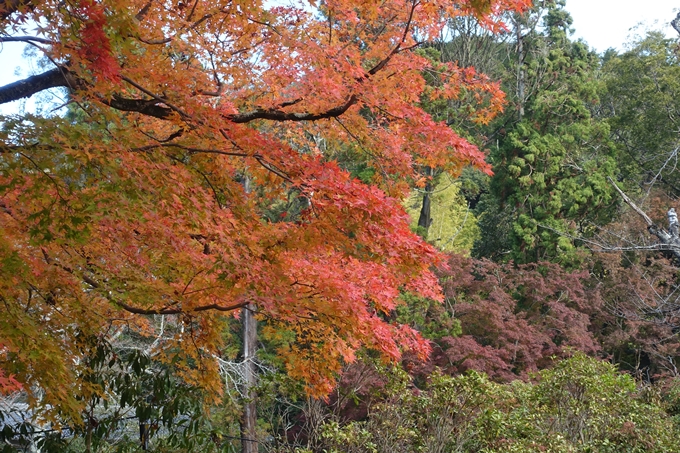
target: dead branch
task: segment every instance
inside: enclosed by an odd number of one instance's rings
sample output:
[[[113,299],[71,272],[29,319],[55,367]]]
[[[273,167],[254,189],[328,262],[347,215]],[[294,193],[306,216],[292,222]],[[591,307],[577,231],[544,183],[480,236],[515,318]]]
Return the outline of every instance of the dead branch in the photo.
[[[649,216],[632,201],[618,186],[612,178],[607,178],[621,196],[626,204],[627,204],[637,213],[641,216],[647,225],[650,233],[658,238],[660,242],[664,245],[666,250],[670,251],[676,259],[680,262],[680,238],[678,237],[676,225],[673,224],[672,218],[675,214],[675,210],[671,208],[668,213],[669,220],[671,220],[671,230],[677,234],[671,234],[663,228],[656,225]],[[674,217],[676,224],[677,222],[677,216]]]

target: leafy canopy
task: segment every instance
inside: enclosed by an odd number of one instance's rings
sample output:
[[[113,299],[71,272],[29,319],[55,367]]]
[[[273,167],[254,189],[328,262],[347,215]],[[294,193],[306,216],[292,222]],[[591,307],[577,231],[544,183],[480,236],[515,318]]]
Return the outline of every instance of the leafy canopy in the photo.
[[[450,17],[476,15],[490,28],[500,27],[494,20],[502,10],[526,8],[528,0],[384,1],[334,0],[276,6],[260,1],[221,0],[170,3],[151,0],[14,0],[0,5],[0,16],[5,34],[0,40],[31,42],[50,60],[51,70],[0,89],[0,104],[56,87],[67,88],[72,115],[7,117],[0,138],[0,296],[5,309],[0,324],[0,370],[30,388],[43,388],[41,404],[78,412],[79,403],[68,390],[86,364],[78,359],[79,339],[107,335],[121,325],[132,326],[145,336],[155,335],[147,315],[165,315],[181,328],[156,353],[184,378],[214,391],[219,387],[213,355],[219,354],[224,317],[251,303],[271,327],[263,334],[279,338],[279,352],[291,376],[305,381],[311,394],[328,392],[339,369],[361,345],[376,349],[386,357],[397,358],[405,347],[424,355],[428,346],[412,329],[387,321],[401,289],[438,300],[442,295],[429,266],[441,259],[435,250],[410,231],[401,201],[422,166],[438,167],[455,174],[468,163],[489,171],[482,152],[419,107],[426,84],[422,74],[433,63],[411,50],[436,35]],[[499,86],[472,69],[438,63],[438,85],[427,90],[428,99],[456,99],[463,93],[480,93],[476,115],[494,116],[503,102]],[[336,151],[350,148],[376,171],[367,184],[352,178],[334,159]],[[296,205],[272,218],[272,206]]]

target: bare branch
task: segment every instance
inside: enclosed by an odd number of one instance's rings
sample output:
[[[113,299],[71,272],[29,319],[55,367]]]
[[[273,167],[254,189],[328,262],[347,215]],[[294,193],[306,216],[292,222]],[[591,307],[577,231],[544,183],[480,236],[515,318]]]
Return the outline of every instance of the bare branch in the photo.
[[[617,191],[622,197],[624,201],[627,204],[643,218],[649,227],[655,227],[655,225],[649,216],[636,205],[618,186],[611,177],[607,178]]]
[[[608,178],[609,180],[622,197],[627,204],[642,217],[648,226],[648,231],[659,239],[664,246],[672,253],[676,260],[680,261],[680,238],[676,235],[670,233],[655,224],[648,215],[633,202],[615,183],[612,178]],[[671,217],[669,210],[669,218]]]
[[[544,224],[538,224],[539,227],[553,232],[559,235],[573,240],[582,242],[587,245],[590,250],[594,252],[614,253],[628,251],[649,251],[674,252],[675,246],[670,244],[660,243],[645,245],[638,245],[619,237],[630,245],[614,245],[601,241],[589,239],[581,236],[577,236],[564,231],[556,229]],[[607,233],[615,235],[612,231]]]

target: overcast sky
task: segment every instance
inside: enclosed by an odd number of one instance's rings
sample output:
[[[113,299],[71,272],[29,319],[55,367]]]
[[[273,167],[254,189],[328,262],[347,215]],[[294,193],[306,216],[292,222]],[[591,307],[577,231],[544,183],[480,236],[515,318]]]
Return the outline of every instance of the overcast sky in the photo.
[[[673,8],[680,8],[680,0],[566,0],[566,8],[571,14],[574,20],[572,27],[575,31],[573,38],[583,38],[590,46],[598,51],[602,52],[611,47],[624,50],[623,44],[627,42],[632,28],[642,22],[646,28],[663,29],[668,36],[680,37],[668,24],[677,15]]]

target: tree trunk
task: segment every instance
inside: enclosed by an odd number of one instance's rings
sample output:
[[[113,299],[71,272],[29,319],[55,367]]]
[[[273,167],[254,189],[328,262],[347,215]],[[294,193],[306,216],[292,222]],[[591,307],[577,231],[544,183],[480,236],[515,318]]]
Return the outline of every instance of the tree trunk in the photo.
[[[427,233],[432,222],[431,213],[431,197],[433,188],[431,179],[428,179],[423,196],[423,200],[418,221],[418,227],[423,228],[425,233],[423,237],[427,238]],[[432,174],[432,168],[426,168],[426,176],[431,178]]]
[[[255,390],[256,380],[255,357],[257,345],[257,321],[254,315],[256,306],[251,303],[242,309],[243,343],[244,385],[243,391],[244,399],[243,411],[240,425],[241,431],[242,453],[257,453],[258,449],[258,444],[256,438],[256,424],[257,420],[256,403],[256,394]],[[252,190],[250,177],[246,174],[243,181],[244,190],[248,195]]]
[[[149,425],[147,421],[143,420],[139,420],[139,424],[140,442],[141,448],[144,452],[148,450],[149,436]]]
[[[241,423],[242,453],[257,453],[258,449],[258,444],[256,438],[256,423],[257,419],[256,406],[256,393],[254,388],[256,383],[255,357],[257,342],[257,322],[254,315],[255,305],[250,304],[242,310],[243,334],[244,389],[243,393],[245,398]]]
[[[524,114],[524,110],[526,86],[526,73],[524,67],[525,56],[524,41],[524,37],[522,34],[522,29],[520,21],[518,17],[515,23],[515,29],[517,44],[518,65],[517,74],[517,87],[518,109],[518,121],[522,121]]]

